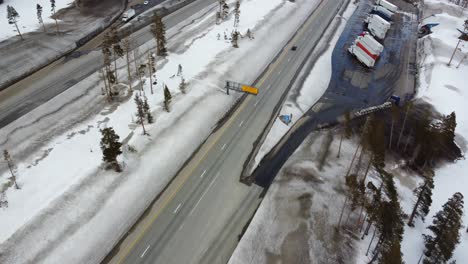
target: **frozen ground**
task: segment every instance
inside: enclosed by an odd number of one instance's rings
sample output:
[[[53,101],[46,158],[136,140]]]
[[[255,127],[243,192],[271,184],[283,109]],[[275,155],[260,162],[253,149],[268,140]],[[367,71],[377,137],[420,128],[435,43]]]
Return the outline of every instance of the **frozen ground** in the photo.
[[[342,22],[352,15],[356,7],[353,3],[345,11],[342,16],[337,16],[331,27],[337,30],[328,30],[319,43],[318,48],[314,51],[308,64],[315,63],[312,65],[306,66],[301,74],[307,76],[304,82],[300,83],[301,78],[294,84],[286,99],[284,104],[280,110],[279,115],[288,115],[292,114],[292,121],[288,126],[277,118],[274,122],[251,164],[249,164],[251,172],[254,170],[262,159],[279,141],[297,121],[305,113],[319,100],[328,87],[331,78],[332,62],[332,52],[346,24]]]
[[[353,141],[344,140],[341,149],[341,159],[336,159],[339,143],[339,138],[333,139],[332,131],[326,131],[315,132],[308,136],[282,168],[271,185],[247,230],[231,258],[228,264],[291,263],[303,264],[314,263],[353,263],[354,255],[354,243],[351,236],[345,231],[338,235],[334,231],[338,223],[341,210],[345,197],[343,193],[344,179],[349,162],[347,157],[352,156],[356,146]],[[322,166],[321,161],[324,156],[328,157]]]
[[[319,259],[318,263],[337,263],[337,252],[328,250],[336,245],[328,233],[336,223],[338,209],[342,204],[344,197],[341,193],[343,186],[343,167],[349,164],[356,146],[354,141],[343,141],[345,153],[340,160],[335,160],[337,139],[332,142],[329,156],[322,172],[317,168],[317,157],[322,151],[323,133],[316,132],[307,138],[300,147],[282,168],[269,190],[229,263],[316,263],[309,259],[311,255]],[[462,61],[468,50],[467,43],[460,44],[460,50],[455,54],[451,67],[447,65],[460,35],[456,28],[462,29],[463,23],[467,16],[467,12],[461,13],[460,7],[450,4],[446,1],[426,0],[423,18],[435,13],[438,15],[425,19],[425,23],[437,22],[442,24],[432,29],[434,33],[422,39],[419,45],[419,68],[418,97],[432,104],[441,114],[448,114],[454,110],[457,114],[457,143],[465,153],[467,149],[466,140],[468,136],[468,117],[465,113],[468,94],[463,88],[467,86],[464,81],[468,68],[468,58]],[[468,161],[464,159],[452,164],[436,169],[435,184],[431,209],[425,223],[418,219],[414,228],[406,227],[401,249],[405,263],[417,263],[424,248],[422,234],[427,233],[426,227],[432,223],[432,217],[455,192],[460,192],[468,198]],[[412,191],[422,179],[401,169],[389,160],[387,170],[394,174],[402,208],[405,213],[409,214],[414,204],[414,197]],[[367,236],[364,240],[355,244],[347,244],[348,248],[356,253],[344,252],[344,256],[356,255],[354,261],[347,259],[345,263],[365,263],[369,260],[365,255],[371,236]],[[468,214],[464,213],[463,221],[465,227],[461,229],[461,241],[455,251],[453,259],[460,263],[465,263],[468,258],[468,236],[466,232],[466,226],[468,222]],[[275,122],[279,125],[269,134],[267,143],[261,148],[265,151],[275,144],[272,138],[279,138],[287,128],[281,122]],[[287,114],[295,110],[284,110],[289,107],[287,102],[280,113]],[[371,170],[369,179],[377,181],[376,172]],[[324,240],[318,236],[324,229],[328,238]],[[303,259],[290,259],[292,252]],[[308,253],[296,247],[310,248]],[[357,216],[352,214],[351,220]]]
[[[157,73],[158,83],[152,95],[147,79],[143,87],[156,122],[146,126],[150,136],[142,136],[142,129],[135,122],[135,106],[132,98],[122,89],[121,102],[103,106],[104,100],[100,93],[102,85],[96,73],[32,112],[0,130],[2,149],[7,147],[15,160],[17,152],[22,159],[16,159],[18,180],[21,190],[6,187],[9,175],[5,170],[0,178],[9,207],[0,209],[0,263],[63,263],[63,259],[67,259],[67,263],[98,263],[126,231],[196,149],[211,132],[218,121],[236,100],[239,96],[227,96],[222,88],[225,79],[234,79],[247,83],[253,82],[294,32],[292,28],[298,28],[307,16],[316,6],[318,1],[301,0],[294,3],[280,0],[243,0],[241,4],[240,32],[244,35],[249,27],[255,36],[254,40],[240,39],[240,49],[233,49],[229,41],[217,40],[217,35],[232,31],[233,17],[220,25],[214,25],[214,12],[201,16],[206,10],[186,19],[187,23],[169,32],[169,52],[174,44],[177,52],[171,52],[166,60],[159,60]],[[99,128],[113,127],[124,143],[124,154],[119,158],[124,170],[121,174],[102,170]],[[178,64],[183,65],[183,75],[189,84],[188,93],[183,96],[178,89],[179,77],[170,77],[176,73]],[[171,113],[162,111],[162,83],[166,84],[172,93]],[[154,49],[154,42],[150,41],[140,48],[140,53],[144,58],[148,49]],[[126,71],[122,59],[119,76],[124,77]],[[270,33],[274,27],[276,32],[273,37]]]
[[[37,17],[36,4],[40,4],[43,8],[42,18],[45,24],[54,23],[56,22],[51,18],[52,14],[50,4],[50,0],[38,0],[32,1],[16,0],[4,0],[4,4],[0,4],[0,41],[17,35],[17,32],[12,31],[15,29],[14,25],[9,25],[7,18],[7,5],[13,6],[18,13],[20,17],[18,20],[18,26],[22,34],[25,33],[37,30],[42,30],[41,26],[38,21]],[[56,0],[56,12],[62,8],[66,7],[74,2],[74,0]]]

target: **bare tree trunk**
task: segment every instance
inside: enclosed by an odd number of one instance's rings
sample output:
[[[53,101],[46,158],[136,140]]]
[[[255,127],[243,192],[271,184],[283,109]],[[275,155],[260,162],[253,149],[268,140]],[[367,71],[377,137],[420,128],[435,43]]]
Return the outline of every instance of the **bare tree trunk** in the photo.
[[[13,180],[15,186],[16,187],[14,188],[19,190],[20,188],[17,183],[16,179],[16,175],[15,177],[12,166],[10,162],[10,160],[7,161],[8,167],[12,176],[11,177],[12,181]]]
[[[53,15],[54,15],[55,24],[56,24],[57,35],[59,35],[59,28],[57,20],[55,17],[55,10]]]
[[[362,203],[360,209],[359,215],[356,227],[359,228],[359,227],[361,220],[364,207],[364,203]]]
[[[149,51],[148,56],[149,74],[150,72],[149,76],[150,80],[150,90],[151,94],[154,94],[153,90],[153,86],[151,85],[153,85],[152,76],[153,72],[152,67],[153,66],[150,62],[151,58],[151,54]]]
[[[116,83],[118,83],[118,70],[117,66],[116,61],[117,60],[115,52],[114,53],[113,55],[114,59],[114,65],[115,73]]]
[[[394,118],[392,117],[391,129],[389,143],[389,150],[391,150],[392,142],[393,133],[394,123]]]
[[[355,153],[354,153],[352,161],[349,167],[347,172],[346,177],[349,176],[350,171],[351,173],[352,166],[354,162],[355,158],[360,147],[360,144],[359,144],[356,149]]]
[[[367,218],[368,214],[366,213],[362,222],[360,225],[359,230],[360,228],[359,232],[361,233],[362,232]]]
[[[373,154],[371,154],[366,170],[363,180],[364,184],[366,179],[367,178],[368,172],[371,166],[373,157]]]
[[[370,242],[368,246],[368,248],[366,252],[365,256],[368,256],[369,251],[371,246],[376,234],[376,230],[377,230],[375,227],[373,234],[373,235]]]
[[[340,158],[340,154],[341,148],[343,137],[343,133],[341,133],[340,141],[339,145],[339,149],[337,154],[337,158]]]
[[[144,121],[143,117],[139,117],[141,125],[142,125],[143,133],[143,135],[147,135],[147,133],[144,125]]]
[[[397,147],[399,147],[401,139],[401,137],[402,137],[406,122],[408,113],[410,108],[410,107],[408,104],[403,123],[398,139],[397,143]]]
[[[14,23],[18,33],[22,41],[23,39],[24,41],[24,39],[17,25],[17,23]]]
[[[425,184],[418,196],[417,202],[415,204],[411,214],[407,223],[409,227],[410,226],[414,226],[413,221],[422,198],[422,194],[423,194],[425,189],[424,188],[426,184]]]
[[[346,197],[341,211],[339,220],[338,225],[338,227],[339,229],[341,224],[342,218],[344,211],[348,198],[346,195]]]
[[[131,69],[131,65],[129,57],[129,52],[130,51],[126,50],[126,54],[127,68],[128,78],[129,84],[129,88],[131,92],[132,90],[132,84]]]

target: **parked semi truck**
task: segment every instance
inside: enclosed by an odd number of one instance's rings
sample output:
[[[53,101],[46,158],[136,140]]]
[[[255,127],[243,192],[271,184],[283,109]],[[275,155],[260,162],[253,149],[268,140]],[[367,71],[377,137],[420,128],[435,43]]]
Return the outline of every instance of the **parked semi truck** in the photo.
[[[122,20],[123,22],[127,22],[128,21],[135,16],[136,13],[134,9],[131,8],[129,9],[123,13]]]
[[[372,8],[371,14],[376,14],[383,18],[384,19],[388,21],[392,21],[394,13],[385,8],[377,5]]]
[[[388,30],[389,29],[391,24],[390,23],[379,16],[374,14],[375,15],[369,15],[365,20],[366,23],[368,23],[368,29],[371,34],[379,39],[384,39]]]
[[[355,44],[356,42],[360,42],[364,44],[364,45],[371,53],[377,55],[375,56],[380,56],[380,53],[384,50],[384,46],[381,44],[371,36],[369,32],[364,32],[355,40]]]
[[[359,44],[354,44],[348,48],[348,51],[352,54],[362,63],[366,66],[370,68],[372,68],[375,64],[375,59],[372,54],[367,50],[365,48],[361,43],[357,43]]]
[[[376,0],[375,4],[378,5],[379,5],[387,9],[392,12],[396,12],[398,10],[397,6],[396,6],[393,4],[385,0]]]

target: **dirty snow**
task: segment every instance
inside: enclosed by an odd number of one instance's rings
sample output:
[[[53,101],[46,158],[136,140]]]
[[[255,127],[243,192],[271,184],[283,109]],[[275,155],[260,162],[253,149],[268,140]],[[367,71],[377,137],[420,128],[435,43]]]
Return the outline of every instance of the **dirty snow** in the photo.
[[[14,7],[17,12],[20,16],[17,23],[21,33],[25,33],[37,30],[41,26],[38,21],[37,16],[37,12],[36,5],[39,4],[42,6],[43,10],[42,17],[45,24],[52,23],[56,23],[51,17],[52,14],[50,4],[50,0],[36,0],[32,1],[18,0],[4,0],[4,4],[0,4],[0,41],[11,37],[17,35],[17,32],[15,32],[16,28],[12,25],[8,24],[7,13],[7,5]],[[74,0],[56,0],[56,6],[55,10],[57,13],[60,9],[68,6],[74,2]]]
[[[135,123],[135,106],[132,98],[124,98],[122,103],[109,105],[96,115],[92,112],[86,112],[87,108],[99,108],[94,105],[103,101],[98,95],[102,84],[94,85],[99,80],[96,73],[75,86],[85,92],[84,97],[72,88],[0,131],[14,159],[16,151],[28,149],[27,144],[8,144],[16,136],[22,137],[33,145],[40,144],[32,131],[48,131],[59,134],[43,135],[47,140],[47,144],[17,163],[18,180],[22,190],[8,188],[5,193],[10,206],[0,210],[0,253],[1,263],[18,263],[33,262],[62,263],[65,257],[68,263],[95,263],[100,261],[174,175],[183,164],[210,133],[218,121],[239,96],[226,96],[222,88],[224,79],[229,78],[252,83],[294,32],[290,28],[297,28],[316,5],[315,1],[297,1],[293,3],[276,0],[244,0],[241,4],[241,16],[239,30],[243,35],[249,27],[255,35],[255,40],[241,39],[239,49],[233,49],[229,41],[217,40],[218,33],[222,35],[232,29],[233,17],[220,25],[213,25],[214,13],[210,13],[212,20],[199,19],[204,10],[200,11],[193,27],[206,27],[192,36],[181,34],[180,39],[187,38],[182,53],[170,53],[166,60],[160,60],[157,73],[158,83],[151,94],[148,79],[144,89],[156,123],[145,125],[150,136],[142,136],[142,128]],[[102,156],[99,146],[100,134],[99,129],[112,126],[126,145],[120,160],[125,172],[119,174],[102,170],[101,160]],[[162,111],[162,82],[168,86],[173,96],[170,114]],[[188,94],[182,95],[178,89],[179,77],[170,78],[176,73],[178,64],[183,65],[183,75],[189,84]],[[80,122],[71,129],[63,131],[54,121],[60,125],[67,122]],[[145,59],[148,48],[154,49],[154,42],[150,41],[139,49]],[[126,71],[121,59],[119,75],[122,79]],[[0,178],[0,184],[7,182],[9,176],[6,171]],[[276,33],[273,38],[270,33],[274,25]],[[183,32],[191,32],[190,27],[186,27]],[[79,119],[81,113],[90,116]],[[129,151],[129,146],[135,148],[136,152]],[[190,24],[194,17],[186,19]],[[69,101],[73,102],[68,105],[62,105]],[[267,40],[270,45],[263,45]]]

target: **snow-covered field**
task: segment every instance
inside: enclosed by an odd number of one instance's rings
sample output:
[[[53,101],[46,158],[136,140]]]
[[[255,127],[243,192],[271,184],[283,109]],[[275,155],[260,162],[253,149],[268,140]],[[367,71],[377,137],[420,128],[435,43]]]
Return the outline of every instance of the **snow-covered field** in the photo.
[[[32,1],[20,0],[4,0],[4,4],[0,4],[0,41],[11,37],[17,35],[17,32],[13,32],[17,29],[12,25],[8,25],[7,12],[7,5],[14,7],[17,12],[20,16],[18,20],[18,26],[22,34],[25,33],[37,30],[41,26],[38,21],[37,16],[36,4],[42,5],[43,10],[42,14],[43,22],[46,24],[50,23],[54,23],[54,21],[51,17],[52,13],[51,11],[50,0],[36,0]],[[56,6],[55,10],[56,12],[62,8],[66,7],[74,2],[74,0],[56,0]]]
[[[271,150],[288,131],[300,118],[304,114],[319,100],[328,87],[331,78],[332,70],[332,52],[346,24],[342,22],[349,18],[353,13],[356,8],[356,4],[351,4],[345,11],[342,16],[334,20],[334,24],[339,24],[335,31],[326,31],[318,46],[322,48],[313,54],[320,54],[313,67],[310,72],[301,72],[301,74],[305,74],[307,77],[302,85],[295,85],[288,95],[285,102],[282,107],[279,115],[288,115],[292,114],[292,120],[288,126],[278,118],[271,127],[269,132],[258,151],[250,168],[251,172],[255,169],[264,156]],[[306,66],[304,69],[308,69]]]
[[[460,135],[456,139],[458,144],[466,154],[467,149],[466,140],[468,136],[468,119],[467,110],[468,94],[466,82],[466,75],[468,71],[468,59],[464,60],[457,69],[457,66],[468,51],[468,42],[462,42],[458,48],[462,49],[456,53],[450,67],[447,65],[460,35],[456,28],[463,29],[463,24],[468,15],[467,11],[461,13],[461,7],[451,4],[447,1],[425,0],[424,18],[435,12],[436,16],[425,19],[423,23],[441,23],[432,29],[434,33],[424,38],[419,46],[425,52],[419,63],[420,69],[418,92],[417,96],[430,103],[442,114],[447,115],[454,111],[457,115],[457,123],[456,134]],[[468,200],[468,160],[464,159],[453,164],[449,164],[436,170],[433,195],[433,203],[425,224],[418,220],[414,229],[406,227],[402,248],[406,263],[417,263],[423,249],[422,234],[429,232],[425,227],[431,224],[433,215],[442,208],[443,204],[456,192],[461,192],[465,197],[465,213],[463,219],[464,226],[468,225]],[[468,259],[468,237],[466,228],[462,228],[461,244],[456,248],[453,259],[459,263],[466,263]],[[403,209],[408,213],[414,201],[410,190],[400,191]]]
[[[14,160],[16,153],[30,149],[30,145],[41,145],[44,137],[48,142],[21,160],[16,160],[18,180],[21,190],[10,187],[4,192],[10,206],[0,209],[0,263],[63,263],[64,258],[69,263],[95,263],[101,260],[175,174],[181,166],[211,132],[217,122],[237,99],[238,95],[227,96],[222,88],[225,79],[234,79],[248,83],[253,82],[294,32],[317,5],[318,1],[300,0],[293,3],[281,0],[243,0],[241,4],[241,13],[239,29],[242,35],[250,28],[256,39],[243,38],[239,42],[240,49],[232,48],[230,42],[216,37],[232,30],[233,17],[219,25],[214,25],[214,13],[191,22],[197,15],[187,18],[189,25],[182,25],[184,32],[196,32],[192,35],[179,34],[179,39],[185,38],[183,52],[170,53],[166,60],[160,60],[157,73],[158,83],[151,94],[148,79],[144,88],[156,123],[145,125],[150,136],[143,136],[141,127],[135,123],[136,108],[132,98],[107,106],[97,114],[85,110],[98,108],[95,104],[103,104],[97,74],[91,76],[47,103],[1,130],[2,148],[7,145]],[[119,158],[124,170],[121,174],[102,170],[102,154],[99,148],[100,128],[113,127],[124,143],[124,154]],[[169,87],[173,97],[170,114],[162,110],[162,83]],[[178,89],[180,77],[173,77],[180,63],[183,68],[183,76],[189,82],[188,94],[182,95]],[[151,41],[140,48],[140,54],[155,47]],[[78,122],[73,128],[62,131],[67,122]],[[121,59],[119,75],[122,79],[126,71]],[[0,184],[6,183],[9,175],[6,171],[0,178]],[[276,35],[270,35],[274,27]],[[136,152],[129,150],[130,145]]]

